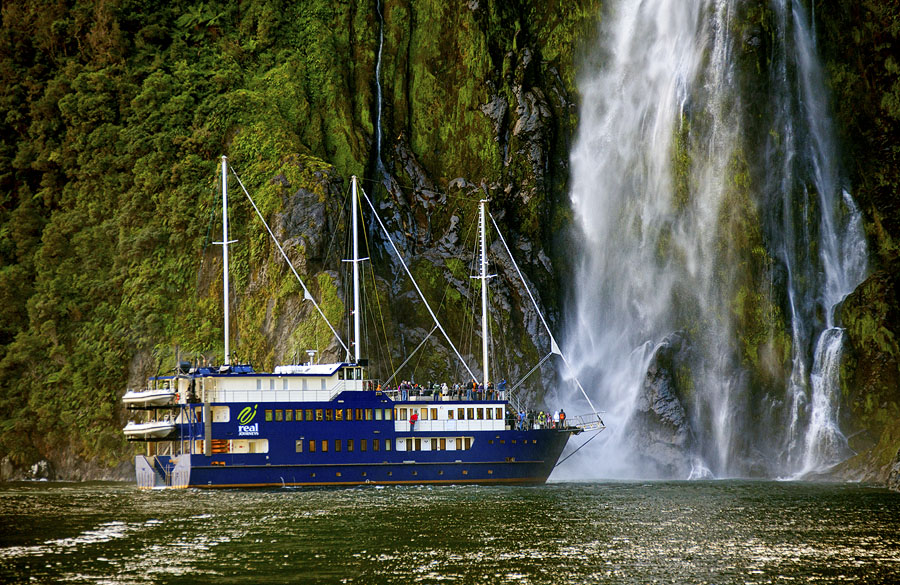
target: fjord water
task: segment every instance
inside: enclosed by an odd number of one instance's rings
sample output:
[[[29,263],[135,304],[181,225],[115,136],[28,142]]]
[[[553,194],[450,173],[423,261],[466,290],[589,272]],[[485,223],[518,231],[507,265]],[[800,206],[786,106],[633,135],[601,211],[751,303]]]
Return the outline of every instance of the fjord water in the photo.
[[[572,201],[582,248],[566,341],[580,380],[607,411],[608,433],[583,453],[585,458],[604,462],[596,477],[747,477],[795,477],[824,470],[851,455],[839,426],[839,364],[845,337],[835,314],[837,306],[865,276],[867,252],[860,216],[843,176],[827,105],[827,93],[803,1],[773,0],[767,3],[774,31],[764,31],[750,22],[757,11],[736,0],[608,1],[599,41],[586,61],[579,84],[582,97],[578,135],[572,154]],[[680,384],[680,406],[669,401],[661,427],[675,427],[670,436],[656,436],[638,421],[641,407],[646,412],[646,382],[660,351],[670,351],[670,376]],[[753,59],[762,42],[769,45],[761,66]]]
[[[759,583],[900,583],[900,494],[859,485],[730,481],[673,482],[557,483],[531,489],[475,486],[243,491],[140,491],[127,484],[18,483],[0,487],[0,583],[96,583],[119,584],[164,583],[506,583],[531,584],[600,583],[754,584]]]

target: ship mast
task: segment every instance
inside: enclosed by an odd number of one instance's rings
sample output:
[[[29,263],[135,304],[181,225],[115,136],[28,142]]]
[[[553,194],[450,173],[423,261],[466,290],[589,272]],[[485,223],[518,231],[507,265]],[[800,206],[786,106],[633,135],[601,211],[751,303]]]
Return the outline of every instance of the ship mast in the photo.
[[[482,349],[483,365],[483,388],[487,390],[489,382],[489,362],[488,351],[489,347],[488,328],[488,315],[487,282],[488,278],[487,271],[486,226],[485,207],[488,200],[480,200],[480,229],[481,263],[480,279],[482,282],[481,290],[482,296],[482,335],[483,345]]]
[[[229,316],[229,268],[228,245],[229,245],[228,234],[227,193],[227,161],[226,156],[222,155],[222,175],[223,233],[222,243],[223,249],[223,274],[224,316],[224,365],[230,365]]]
[[[359,288],[359,262],[360,262],[358,250],[358,211],[357,178],[354,174],[351,178],[352,193],[351,194],[352,202],[351,206],[352,220],[352,237],[353,257],[352,261],[353,269],[353,319],[354,333],[352,343],[354,350],[355,363],[359,364],[361,355],[360,344],[360,311]]]

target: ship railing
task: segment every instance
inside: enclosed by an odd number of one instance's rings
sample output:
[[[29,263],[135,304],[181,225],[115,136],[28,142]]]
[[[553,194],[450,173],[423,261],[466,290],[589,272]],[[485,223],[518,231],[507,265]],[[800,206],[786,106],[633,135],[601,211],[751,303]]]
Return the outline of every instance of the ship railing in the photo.
[[[573,416],[565,418],[565,426],[578,428],[584,431],[599,431],[606,428],[600,415],[603,413],[597,412],[587,414]]]

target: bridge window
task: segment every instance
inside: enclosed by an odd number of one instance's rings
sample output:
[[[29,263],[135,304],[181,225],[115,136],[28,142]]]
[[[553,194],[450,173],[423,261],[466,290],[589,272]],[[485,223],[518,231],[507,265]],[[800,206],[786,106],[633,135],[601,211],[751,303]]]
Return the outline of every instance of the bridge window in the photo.
[[[501,407],[497,407],[495,410],[496,414],[495,418],[498,420],[501,420],[502,418],[502,409]]]
[[[458,419],[461,420],[465,420],[465,409],[463,408],[458,408],[457,415],[458,413]]]
[[[467,407],[467,419],[469,420],[473,420],[474,418],[474,409],[473,407],[469,407],[468,409]]]
[[[493,409],[489,408],[486,408],[485,411],[487,421],[492,419]]]
[[[479,420],[483,420],[484,418],[483,408],[477,408],[476,415],[477,413],[477,419]]]

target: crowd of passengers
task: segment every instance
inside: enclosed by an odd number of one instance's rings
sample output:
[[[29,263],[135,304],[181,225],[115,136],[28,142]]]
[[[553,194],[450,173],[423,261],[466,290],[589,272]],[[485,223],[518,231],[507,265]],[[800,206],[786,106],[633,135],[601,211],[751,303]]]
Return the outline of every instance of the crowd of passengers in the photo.
[[[548,411],[537,411],[530,409],[518,413],[511,410],[507,410],[507,423],[510,427],[519,430],[523,430],[535,428],[548,429],[563,428],[567,427],[566,412],[561,409],[553,412],[552,414]]]
[[[397,384],[396,388],[392,388],[388,385],[383,386],[379,383],[376,389],[380,391],[398,392],[401,400],[407,400],[411,397],[419,396],[432,397],[436,402],[447,396],[450,400],[504,400],[508,383],[503,379],[495,386],[491,381],[485,390],[484,385],[474,380],[469,383],[457,383],[450,386],[446,382],[442,384],[432,383],[421,385],[417,383],[405,380]]]

